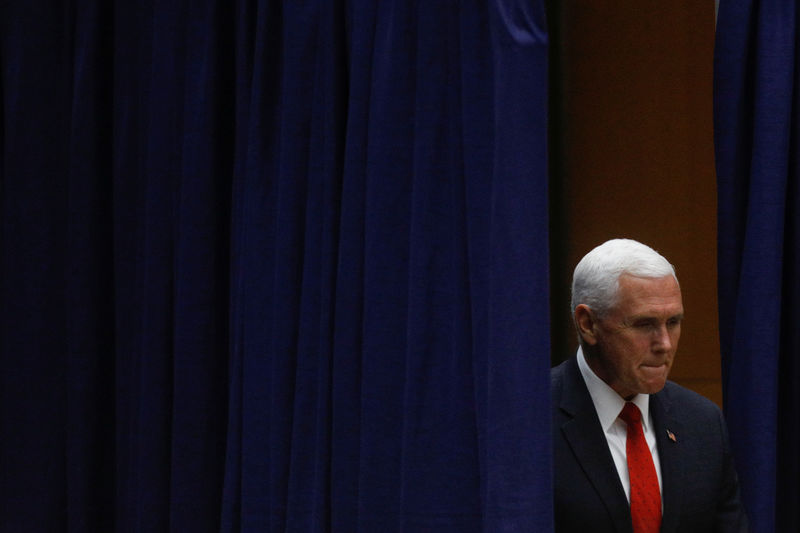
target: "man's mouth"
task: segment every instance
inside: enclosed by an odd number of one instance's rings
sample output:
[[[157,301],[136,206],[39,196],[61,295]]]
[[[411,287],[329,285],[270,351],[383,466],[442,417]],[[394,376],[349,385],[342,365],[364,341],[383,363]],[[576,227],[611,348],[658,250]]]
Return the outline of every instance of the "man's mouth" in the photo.
[[[643,371],[649,374],[659,374],[666,370],[666,363],[662,363],[658,364],[646,364],[639,366]]]

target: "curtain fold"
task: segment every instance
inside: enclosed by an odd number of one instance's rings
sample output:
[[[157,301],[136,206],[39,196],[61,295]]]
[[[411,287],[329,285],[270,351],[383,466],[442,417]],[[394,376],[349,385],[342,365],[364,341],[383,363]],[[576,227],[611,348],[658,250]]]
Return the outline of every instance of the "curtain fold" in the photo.
[[[800,460],[797,453],[800,441],[796,423],[800,406],[800,338],[797,327],[800,298],[800,195],[798,188],[797,15],[795,3],[775,2],[724,2],[720,3],[715,52],[715,135],[719,197],[719,294],[724,403],[745,502],[754,531],[794,531],[800,527],[800,512],[796,506],[800,495]]]
[[[446,3],[349,1],[121,2],[41,0],[0,5],[0,237],[2,328],[0,343],[1,531],[454,531],[544,531],[551,530],[546,112],[547,38],[543,2]]]

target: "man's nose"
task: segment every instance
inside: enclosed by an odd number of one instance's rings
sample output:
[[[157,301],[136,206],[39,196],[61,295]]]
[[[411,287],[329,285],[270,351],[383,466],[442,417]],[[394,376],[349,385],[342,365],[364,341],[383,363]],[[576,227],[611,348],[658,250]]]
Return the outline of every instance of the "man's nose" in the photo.
[[[655,338],[654,341],[655,346],[660,350],[667,351],[672,348],[672,340],[668,328],[666,324],[663,324],[655,328],[654,333]]]

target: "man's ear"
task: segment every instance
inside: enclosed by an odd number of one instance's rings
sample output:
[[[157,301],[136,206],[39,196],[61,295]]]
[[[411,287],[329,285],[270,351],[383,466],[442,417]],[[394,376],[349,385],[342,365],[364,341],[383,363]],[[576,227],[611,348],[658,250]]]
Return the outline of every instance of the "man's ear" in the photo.
[[[591,309],[585,304],[579,304],[574,311],[574,320],[579,336],[586,344],[591,346],[597,344],[597,337],[596,333],[597,323],[595,316]]]

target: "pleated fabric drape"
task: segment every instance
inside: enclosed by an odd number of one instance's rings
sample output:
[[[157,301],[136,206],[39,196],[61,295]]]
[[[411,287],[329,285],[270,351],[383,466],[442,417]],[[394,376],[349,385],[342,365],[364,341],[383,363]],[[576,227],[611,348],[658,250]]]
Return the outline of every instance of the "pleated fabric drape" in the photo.
[[[547,41],[543,2],[201,1],[35,1],[0,3],[0,250],[2,322],[0,353],[0,531],[161,531],[322,531],[545,531],[551,529],[546,121]]]
[[[715,130],[719,207],[719,298],[724,400],[731,440],[742,484],[742,493],[754,532],[794,531],[800,529],[800,431],[797,424],[800,408],[800,202],[798,152],[800,148],[797,82],[798,13],[793,2],[746,2],[720,3],[715,52]]]

